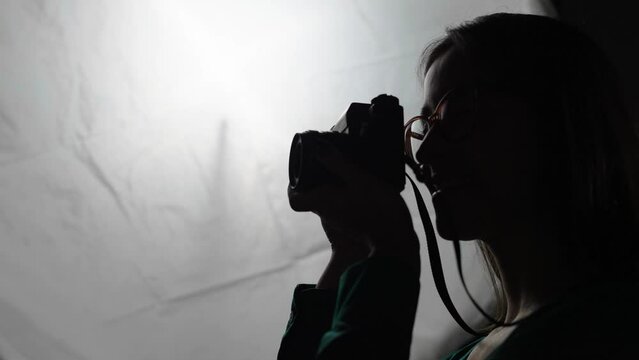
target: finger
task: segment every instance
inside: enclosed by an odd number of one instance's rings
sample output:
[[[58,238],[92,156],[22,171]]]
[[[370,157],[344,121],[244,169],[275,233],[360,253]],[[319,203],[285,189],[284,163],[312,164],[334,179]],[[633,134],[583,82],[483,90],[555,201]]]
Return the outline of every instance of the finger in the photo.
[[[288,192],[289,205],[294,211],[301,212],[306,212],[311,211],[319,214],[329,212],[330,209],[338,207],[340,205],[335,203],[345,198],[345,194],[339,189],[333,186],[326,185],[302,192],[294,190],[289,185]]]
[[[291,209],[297,212],[311,211],[308,202],[303,193],[297,191],[288,186],[287,191],[288,198]]]
[[[364,235],[358,230],[348,226],[348,224],[343,223],[343,219],[333,220],[325,216],[321,218],[321,223],[322,227],[327,235],[331,238],[347,238],[352,241],[361,241],[364,239]]]

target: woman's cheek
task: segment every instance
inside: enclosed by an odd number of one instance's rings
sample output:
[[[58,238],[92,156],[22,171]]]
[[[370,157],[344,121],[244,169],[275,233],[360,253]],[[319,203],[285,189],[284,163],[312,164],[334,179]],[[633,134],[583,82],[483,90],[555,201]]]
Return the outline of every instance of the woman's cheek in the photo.
[[[466,185],[443,190],[437,193],[433,197],[433,204],[436,214],[436,224],[439,235],[443,238],[449,240],[472,240],[481,238],[484,228],[486,211],[487,211],[483,197],[480,184],[476,183],[468,183]]]

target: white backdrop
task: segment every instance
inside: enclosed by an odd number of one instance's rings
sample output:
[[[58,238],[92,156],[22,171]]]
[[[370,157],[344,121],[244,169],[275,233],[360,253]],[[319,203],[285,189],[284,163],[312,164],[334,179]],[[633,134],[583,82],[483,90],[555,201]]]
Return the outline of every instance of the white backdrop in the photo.
[[[309,129],[328,129],[351,101],[367,102],[381,92],[399,96],[407,117],[418,112],[421,97],[416,71],[419,53],[428,42],[441,35],[445,27],[484,13],[534,11],[527,1],[488,0],[374,1],[316,0],[228,1],[160,0],[0,0],[0,354],[5,360],[163,359],[274,359],[289,311],[294,284],[315,282],[327,260],[327,243],[315,216],[291,212],[286,197],[288,150],[293,133]],[[413,348],[414,359],[431,359],[463,339],[435,292],[424,250],[421,298]],[[448,244],[441,242],[451,291],[468,319],[477,319],[457,282]],[[473,245],[466,248],[465,265],[474,293],[485,300],[488,294]],[[409,190],[405,195],[414,210]]]

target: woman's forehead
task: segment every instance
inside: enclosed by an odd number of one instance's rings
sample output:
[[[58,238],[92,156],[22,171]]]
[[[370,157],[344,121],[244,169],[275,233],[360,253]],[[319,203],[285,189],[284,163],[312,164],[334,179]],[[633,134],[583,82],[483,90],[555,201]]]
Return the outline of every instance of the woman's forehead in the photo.
[[[467,66],[463,62],[461,57],[455,51],[448,51],[434,61],[426,74],[424,81],[425,106],[432,108],[437,103],[442,96],[452,89],[458,87],[468,84],[470,80],[470,73]]]

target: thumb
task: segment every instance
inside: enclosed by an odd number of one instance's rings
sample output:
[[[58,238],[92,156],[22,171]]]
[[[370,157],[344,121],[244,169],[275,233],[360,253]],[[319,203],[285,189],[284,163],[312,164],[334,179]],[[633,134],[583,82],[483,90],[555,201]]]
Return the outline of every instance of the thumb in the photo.
[[[324,185],[312,189],[308,191],[300,192],[295,190],[288,186],[287,191],[290,208],[297,212],[306,212],[323,213],[327,208],[335,207],[335,202],[340,202],[344,198],[344,194],[340,190],[330,186]]]

